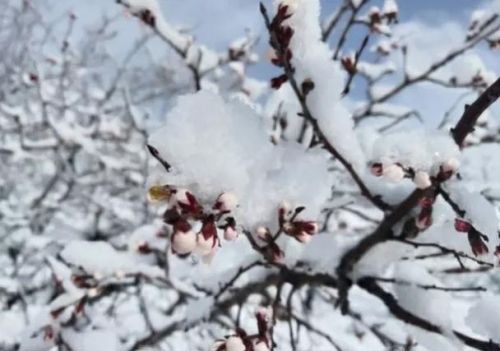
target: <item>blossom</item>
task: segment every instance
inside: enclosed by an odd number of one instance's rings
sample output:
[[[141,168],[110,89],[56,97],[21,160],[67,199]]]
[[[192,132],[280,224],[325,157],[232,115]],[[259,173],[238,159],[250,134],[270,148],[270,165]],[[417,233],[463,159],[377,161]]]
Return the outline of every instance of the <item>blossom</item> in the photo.
[[[432,182],[428,173],[427,172],[419,171],[415,174],[414,178],[414,182],[419,189],[425,189],[431,186],[432,184]]]
[[[228,192],[227,192],[220,194],[215,203],[213,207],[213,208],[222,212],[229,212],[233,210],[237,205],[238,203],[237,198],[235,194]]]

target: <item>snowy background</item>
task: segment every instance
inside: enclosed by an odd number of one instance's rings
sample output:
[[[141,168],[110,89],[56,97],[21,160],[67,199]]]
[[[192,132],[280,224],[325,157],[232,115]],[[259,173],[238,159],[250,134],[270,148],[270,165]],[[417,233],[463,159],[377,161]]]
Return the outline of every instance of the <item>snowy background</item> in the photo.
[[[409,351],[500,350],[500,244],[498,215],[500,206],[500,108],[498,103],[480,115],[463,107],[479,98],[500,96],[500,0],[414,0],[286,0],[264,1],[273,24],[267,27],[256,0],[1,0],[5,9],[0,15],[0,307],[0,351],[105,351],[161,350],[266,351],[272,350]],[[346,10],[328,40],[319,40],[336,9]],[[461,122],[472,119],[475,129],[459,127]],[[346,25],[350,12],[356,25]],[[341,45],[344,27],[347,41]]]

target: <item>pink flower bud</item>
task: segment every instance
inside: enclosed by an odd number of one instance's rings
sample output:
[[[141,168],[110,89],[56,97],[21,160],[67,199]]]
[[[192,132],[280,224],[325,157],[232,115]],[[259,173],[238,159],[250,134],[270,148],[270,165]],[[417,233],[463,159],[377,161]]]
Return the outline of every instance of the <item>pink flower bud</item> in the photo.
[[[202,226],[200,233],[203,235],[205,239],[213,238],[217,237],[217,229],[213,220],[212,219],[208,219],[210,220],[205,221]]]
[[[256,315],[258,329],[258,333],[260,337],[261,340],[266,340],[268,336],[268,333],[272,325],[271,324],[272,311],[270,308],[260,307],[257,311],[255,315]]]
[[[298,231],[304,232],[310,235],[317,233],[318,229],[318,224],[314,221],[303,221],[297,220],[299,221],[294,221],[293,224]]]
[[[455,158],[450,158],[450,159],[443,163],[442,166],[442,170],[446,172],[450,172],[455,173],[458,169],[460,165],[460,161]]]
[[[189,200],[187,196],[188,191],[187,189],[179,188],[172,191],[174,195],[173,198],[173,199],[175,202],[175,204],[182,204],[189,205]]]
[[[246,347],[241,338],[237,336],[231,336],[233,337],[229,337],[226,342],[226,351],[245,351],[246,349]]]
[[[268,246],[267,247],[267,254],[269,259],[273,262],[278,263],[282,263],[284,259],[284,253],[280,248],[275,242],[270,242]]]
[[[308,243],[311,239],[312,237],[313,236],[303,231],[296,236],[295,237],[296,240],[302,243]]]
[[[269,231],[266,227],[262,226],[259,226],[256,230],[257,237],[262,240],[264,241],[269,240],[270,236],[271,236]]]
[[[217,237],[213,236],[206,238],[203,234],[199,233],[197,236],[196,243],[196,247],[195,249],[196,253],[202,255],[202,256],[210,254],[212,250],[216,245],[217,241]]]
[[[429,174],[427,172],[419,171],[417,172],[416,173],[414,179],[413,178],[415,185],[416,183],[417,188],[421,189],[425,189],[431,186],[432,184]]]
[[[432,207],[433,204],[435,200],[435,198],[431,197],[424,197],[419,201],[419,205],[423,208],[428,208]]]
[[[236,196],[233,193],[227,192],[220,194],[216,202],[213,207],[213,208],[222,212],[230,212],[238,205]]]
[[[266,342],[262,340],[258,340],[254,343],[253,348],[253,350],[256,351],[268,351],[270,350]]]
[[[424,230],[431,226],[432,224],[432,207],[422,207],[421,211],[416,220],[416,225],[420,230]]]
[[[388,180],[395,183],[399,182],[404,178],[405,174],[403,168],[398,165],[394,164],[393,164],[383,168],[383,176]]]
[[[290,213],[291,211],[290,206],[287,201],[283,201],[278,209],[278,217],[280,226],[283,226],[285,222],[289,219]]]
[[[148,243],[145,241],[141,241],[143,242],[138,243],[136,247],[137,252],[144,255],[149,254],[153,251],[152,250]]]
[[[223,341],[217,341],[213,343],[210,349],[210,351],[215,351],[224,350],[225,348],[225,342]]]
[[[175,232],[181,232],[185,233],[190,231],[192,227],[191,226],[186,220],[179,218],[173,223],[173,227]]]
[[[268,307],[262,307],[262,306],[258,308],[255,314],[256,314],[257,319],[261,319],[267,321],[268,321],[271,319],[272,313],[272,309],[271,309]]]
[[[236,230],[236,229],[231,226],[227,226],[224,231],[224,239],[228,241],[232,241],[236,239],[238,237],[238,233]]]
[[[171,239],[172,245],[172,249],[176,254],[185,255],[190,253],[196,248],[197,242],[197,238],[196,234],[192,231],[185,232],[177,231],[173,233]]]
[[[173,197],[175,205],[179,206],[179,207],[183,213],[188,214],[194,216],[198,215],[203,210],[201,206],[193,194],[188,191],[184,189],[176,189]]]
[[[471,224],[463,219],[460,218],[456,218],[455,221],[455,225],[454,223],[455,228],[458,232],[462,232],[464,233],[469,232],[469,231],[471,228]]]
[[[489,250],[485,243],[483,241],[479,232],[476,230],[472,228],[473,229],[468,232],[468,238],[472,251],[475,256],[478,256],[486,254],[490,251]]]
[[[202,255],[202,259],[203,263],[208,264],[210,264],[215,256],[216,253],[218,249],[218,244],[211,249],[209,253],[203,256]]]
[[[371,164],[370,169],[370,170],[373,175],[378,177],[383,175],[383,167],[382,163],[378,163],[380,162]]]

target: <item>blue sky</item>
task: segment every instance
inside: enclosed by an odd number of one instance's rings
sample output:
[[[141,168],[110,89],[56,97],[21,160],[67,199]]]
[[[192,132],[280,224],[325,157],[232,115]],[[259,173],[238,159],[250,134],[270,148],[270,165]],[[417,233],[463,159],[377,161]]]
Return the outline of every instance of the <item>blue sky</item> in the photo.
[[[187,28],[195,35],[199,42],[218,50],[225,50],[230,42],[237,38],[242,36],[246,28],[263,35],[263,23],[258,8],[259,0],[158,0],[164,10],[165,17],[173,24]],[[117,56],[121,56],[120,48],[124,50],[139,33],[148,29],[136,21],[125,15],[123,9],[112,0],[47,0],[54,9],[53,14],[61,14],[72,9],[77,14],[82,28],[98,22],[102,14],[113,15],[124,13],[117,27],[118,31],[118,37],[114,44]],[[416,19],[434,26],[438,26],[444,22],[455,21],[465,28],[472,10],[488,0],[398,0],[401,22],[411,21]],[[328,16],[336,7],[340,0],[321,0],[323,6],[322,13],[324,17]],[[251,73],[259,78],[269,77],[271,68],[261,63]],[[261,53],[265,51],[267,41],[264,34],[261,41]],[[378,5],[382,6],[383,0],[372,0],[368,6]],[[272,0],[263,0],[269,6]]]
[[[221,49],[225,47],[227,43],[243,32],[246,28],[250,28],[258,32],[262,30],[262,23],[258,8],[259,1],[255,0],[158,0],[165,11],[166,16],[170,21],[190,28],[201,41],[207,44]],[[424,18],[429,21],[445,21],[451,19],[466,21],[471,9],[476,7],[482,1],[476,0],[399,0],[400,14],[403,21],[416,18]],[[78,13],[81,20],[87,24],[94,22],[98,19],[101,13],[113,14],[121,11],[120,6],[116,5],[114,0],[49,0],[58,14],[71,9]],[[324,14],[330,13],[338,2],[337,0],[322,0]],[[381,0],[371,0],[375,4],[380,4]],[[133,31],[133,25],[127,31]],[[269,4],[270,0],[263,1]]]
[[[158,0],[163,8],[165,16],[170,22],[188,29],[194,34],[199,42],[219,50],[225,50],[230,42],[242,36],[247,28],[262,35],[261,44],[259,48],[261,56],[267,50],[267,41],[258,7],[259,1],[255,0]],[[110,15],[123,13],[117,27],[118,35],[114,43],[117,58],[123,57],[126,49],[138,34],[149,29],[137,21],[125,15],[123,9],[112,0],[49,0],[55,9],[54,13],[62,13],[72,8],[77,14],[82,28],[97,22],[103,13]],[[478,0],[398,0],[401,22],[405,23],[417,20],[431,28],[439,27],[448,22],[455,22],[457,28],[466,29],[471,11],[486,1]],[[434,115],[440,117],[453,101],[455,93],[422,87],[414,91],[410,97],[403,97],[401,102],[407,103],[415,100],[415,96],[433,98],[437,93],[442,94],[442,103],[435,99],[423,100],[422,108],[424,115]],[[267,80],[275,74],[271,65],[266,62],[261,62],[249,72],[251,76],[262,79]],[[488,53],[484,58],[488,66],[499,72],[500,65],[497,54]],[[323,16],[328,16],[335,7],[337,0],[322,0],[323,10]],[[371,4],[381,6],[382,0],[372,0]],[[163,44],[158,41],[155,48],[164,48]],[[265,4],[270,5],[272,0],[264,0]],[[431,105],[426,105],[424,101],[432,101]]]

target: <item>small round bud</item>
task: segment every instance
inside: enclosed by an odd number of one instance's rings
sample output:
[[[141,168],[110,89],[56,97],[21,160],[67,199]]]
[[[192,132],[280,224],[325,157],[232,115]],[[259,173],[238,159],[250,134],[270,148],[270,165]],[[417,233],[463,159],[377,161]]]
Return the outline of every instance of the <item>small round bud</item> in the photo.
[[[206,239],[203,234],[197,234],[197,238],[196,249],[195,248],[196,253],[200,254],[201,255],[208,255],[211,251],[214,246],[215,246],[215,242],[216,238],[214,237],[210,237]]]
[[[224,239],[228,241],[232,241],[236,239],[238,237],[238,233],[235,228],[234,228],[231,226],[227,226],[227,227],[224,231]]]
[[[99,295],[99,289],[97,288],[92,288],[87,291],[87,295],[89,298],[93,298]]]
[[[425,189],[431,186],[432,184],[429,174],[427,172],[419,171],[415,173],[414,182],[418,189]]]
[[[175,253],[183,255],[191,253],[196,247],[197,243],[197,239],[196,234],[192,231],[185,232],[175,232],[172,236],[172,248]]]
[[[229,192],[225,192],[220,195],[217,199],[216,204],[215,202],[214,208],[223,212],[228,212],[233,210],[237,206],[238,202],[237,203],[237,198],[234,194]]]
[[[398,165],[394,164],[393,164],[383,168],[383,176],[388,180],[395,183],[399,182],[404,178],[405,174],[403,168]]]
[[[262,240],[267,240],[269,235],[269,232],[267,228],[263,226],[259,226],[256,230],[257,237]]]
[[[261,341],[263,340],[259,340],[254,343],[253,348],[254,351],[268,351],[270,350],[266,343],[267,342]]]
[[[241,338],[236,336],[231,336],[233,337],[229,337],[226,342],[226,351],[245,351],[246,349],[246,347]]]
[[[453,172],[453,173],[457,171],[460,165],[460,163],[458,159],[454,158],[451,158],[442,164],[442,167],[443,171],[448,172]]]
[[[372,164],[371,163],[370,170],[373,175],[378,177],[383,175],[383,170],[384,168],[382,163],[377,162]]]
[[[312,236],[306,232],[302,231],[295,237],[299,242],[303,243],[307,243],[311,240]]]
[[[173,200],[177,203],[188,205],[190,204],[190,202],[187,195],[188,191],[189,190],[185,189],[179,188],[181,189],[176,189],[175,194],[174,192]]]

